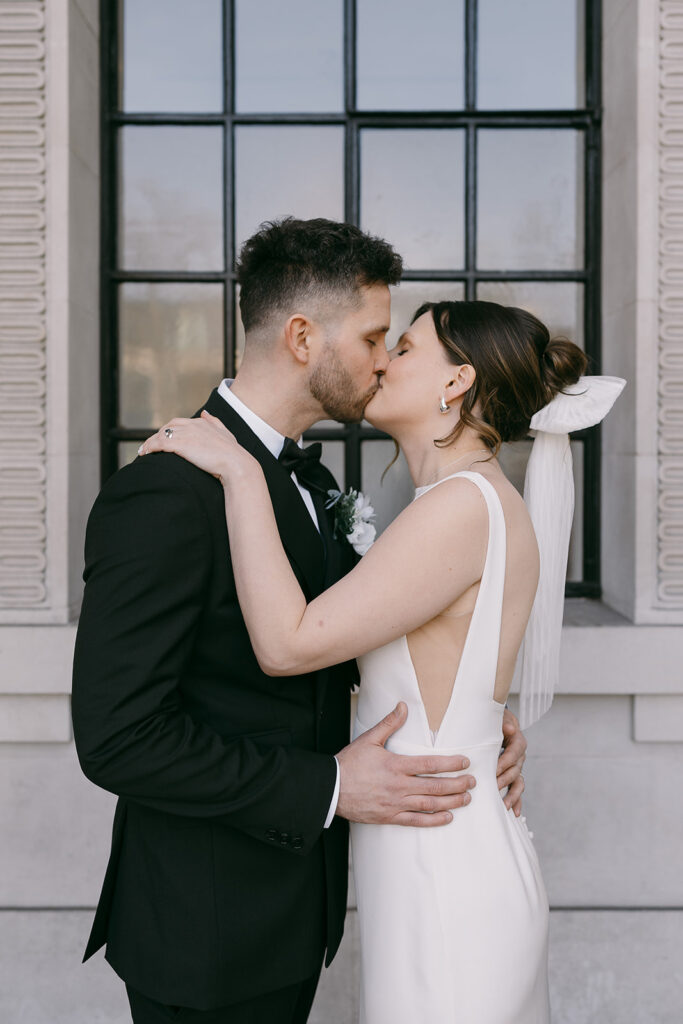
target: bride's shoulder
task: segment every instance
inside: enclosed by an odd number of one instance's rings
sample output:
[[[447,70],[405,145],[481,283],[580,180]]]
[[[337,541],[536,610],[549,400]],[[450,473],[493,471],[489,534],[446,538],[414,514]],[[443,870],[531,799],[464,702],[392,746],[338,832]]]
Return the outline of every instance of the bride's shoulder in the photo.
[[[453,476],[419,494],[399,517],[409,529],[423,530],[425,535],[440,542],[457,542],[458,538],[462,539],[462,531],[466,529],[468,538],[474,540],[478,532],[484,536],[488,528],[488,514],[485,496],[480,486],[468,476]]]

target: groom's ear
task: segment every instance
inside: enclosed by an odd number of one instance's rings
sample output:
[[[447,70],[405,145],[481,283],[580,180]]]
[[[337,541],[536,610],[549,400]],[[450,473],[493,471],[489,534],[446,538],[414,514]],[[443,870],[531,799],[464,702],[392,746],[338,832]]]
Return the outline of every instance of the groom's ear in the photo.
[[[284,326],[284,338],[285,346],[297,362],[303,365],[308,364],[312,354],[314,327],[311,321],[304,314],[294,314],[288,318]]]

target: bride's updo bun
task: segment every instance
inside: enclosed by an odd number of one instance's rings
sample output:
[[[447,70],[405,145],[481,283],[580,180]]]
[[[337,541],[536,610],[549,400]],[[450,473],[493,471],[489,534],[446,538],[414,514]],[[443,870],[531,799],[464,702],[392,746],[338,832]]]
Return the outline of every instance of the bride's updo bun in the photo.
[[[426,303],[416,311],[412,323],[428,311],[432,315],[436,331],[450,361],[455,365],[470,364],[476,372],[475,381],[463,398],[459,422],[448,436],[435,442],[444,447],[455,441],[466,425],[476,430],[486,445],[496,454],[502,443],[520,440],[527,436],[532,416],[568,386],[576,383],[587,367],[587,358],[579,347],[564,337],[551,338],[548,329],[537,317],[525,310],[484,301],[458,301],[452,302]]]
[[[541,372],[542,378],[548,389],[550,397],[548,401],[567,386],[576,382],[585,370],[587,362],[585,354],[574,343],[563,337],[551,337],[542,353],[541,360]]]

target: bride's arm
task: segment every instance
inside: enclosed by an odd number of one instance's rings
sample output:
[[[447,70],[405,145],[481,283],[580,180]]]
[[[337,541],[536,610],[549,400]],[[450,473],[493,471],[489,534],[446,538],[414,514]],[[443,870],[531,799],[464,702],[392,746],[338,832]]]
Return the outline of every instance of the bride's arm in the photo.
[[[482,492],[466,478],[453,479],[428,492],[397,517],[349,575],[308,604],[281,543],[267,486],[260,465],[231,436],[214,430],[215,438],[208,436],[208,415],[206,429],[197,421],[178,421],[172,439],[165,438],[162,431],[144,444],[144,451],[173,451],[218,476],[223,484],[233,570],[241,608],[259,664],[270,675],[292,675],[311,671],[356,657],[407,633],[433,618],[482,577],[488,533],[488,516]],[[189,436],[205,430],[200,445]]]

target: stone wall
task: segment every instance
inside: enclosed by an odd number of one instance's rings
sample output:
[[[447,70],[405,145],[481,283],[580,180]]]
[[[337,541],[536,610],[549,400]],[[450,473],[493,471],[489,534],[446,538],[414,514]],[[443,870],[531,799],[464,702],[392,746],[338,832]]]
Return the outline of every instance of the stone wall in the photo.
[[[551,713],[530,730],[525,809],[546,877],[552,908],[551,984],[555,1024],[669,1024],[681,1018],[683,915],[680,878],[683,838],[678,781],[683,767],[683,385],[683,0],[604,0],[604,59],[603,372],[626,376],[630,385],[603,428],[602,605],[576,600],[566,606],[561,689]],[[69,723],[70,664],[78,609],[84,522],[98,486],[99,45],[97,0],[0,0],[0,835],[0,1020],[13,1024],[118,1024],[128,1019],[122,986],[99,956],[82,968],[80,960],[108,853],[113,798],[87,783],[78,769]],[[322,982],[313,1017],[316,1024],[354,1023],[359,964],[353,897],[342,951]]]

